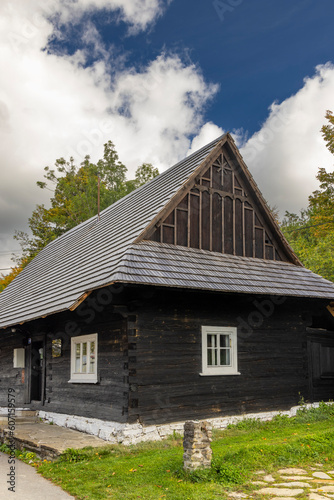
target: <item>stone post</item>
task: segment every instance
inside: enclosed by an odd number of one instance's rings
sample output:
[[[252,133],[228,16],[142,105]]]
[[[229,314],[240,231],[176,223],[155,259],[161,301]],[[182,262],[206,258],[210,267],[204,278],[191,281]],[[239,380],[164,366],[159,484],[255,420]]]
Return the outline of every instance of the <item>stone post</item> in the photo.
[[[183,443],[184,449],[184,453],[183,457],[184,461],[184,469],[188,471],[192,471],[198,468],[211,468],[212,450],[210,445],[212,438],[212,433],[210,423],[203,421],[186,421],[184,425],[184,438]]]

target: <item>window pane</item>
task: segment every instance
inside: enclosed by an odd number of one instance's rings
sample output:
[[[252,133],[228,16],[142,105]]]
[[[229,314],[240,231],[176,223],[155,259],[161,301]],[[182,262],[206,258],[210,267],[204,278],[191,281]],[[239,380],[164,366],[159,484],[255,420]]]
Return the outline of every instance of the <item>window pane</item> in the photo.
[[[207,365],[210,366],[217,366],[218,364],[218,349],[213,349],[211,348],[207,350]]]
[[[220,352],[220,365],[223,366],[230,366],[231,364],[230,358],[231,350],[229,349],[221,349]]]
[[[56,358],[61,356],[62,346],[62,339],[55,339],[53,340],[52,341],[52,358]]]
[[[87,344],[86,342],[82,344],[82,373],[86,373],[87,371]]]
[[[217,335],[209,334],[207,337],[207,347],[216,347],[217,345]]]
[[[230,336],[228,335],[220,335],[220,347],[230,347]]]
[[[81,344],[76,344],[75,363],[75,372],[78,373],[80,372],[80,348]]]
[[[90,358],[89,373],[94,373],[95,369],[95,342],[91,342],[90,345]]]
[[[212,366],[213,362],[212,361],[212,352],[214,352],[210,349],[208,349],[207,354],[208,358],[207,363],[208,366]]]

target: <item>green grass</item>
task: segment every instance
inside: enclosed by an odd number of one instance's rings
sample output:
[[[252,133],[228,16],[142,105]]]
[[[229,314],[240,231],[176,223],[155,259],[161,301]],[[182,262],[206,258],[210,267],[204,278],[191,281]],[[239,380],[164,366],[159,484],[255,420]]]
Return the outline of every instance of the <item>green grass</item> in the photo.
[[[210,470],[199,470],[191,474],[186,474],[182,468],[182,437],[175,436],[162,442],[144,443],[133,447],[115,446],[107,446],[99,449],[69,450],[58,461],[51,463],[36,463],[39,472],[80,500],[99,500],[111,498],[117,500],[151,499],[184,500],[209,500],[227,498],[227,491],[251,491],[255,488],[249,483],[260,478],[253,473],[262,468],[269,474],[281,467],[298,466],[307,467],[319,463],[323,464],[322,470],[334,469],[334,407],[322,403],[319,409],[307,410],[304,406],[293,420],[281,415],[269,422],[264,423],[254,420],[245,420],[223,431],[215,431],[212,446],[214,459]]]

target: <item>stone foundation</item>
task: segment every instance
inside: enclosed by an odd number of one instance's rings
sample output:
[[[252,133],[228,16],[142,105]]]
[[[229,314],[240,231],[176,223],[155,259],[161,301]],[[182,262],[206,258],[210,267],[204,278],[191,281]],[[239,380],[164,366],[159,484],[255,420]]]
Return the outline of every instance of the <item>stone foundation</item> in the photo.
[[[201,468],[210,468],[212,456],[211,442],[212,438],[212,427],[207,421],[186,421],[184,427],[184,438],[183,442],[184,452],[183,458],[184,462],[184,470],[191,471]]]
[[[104,440],[114,444],[119,443],[126,445],[134,444],[145,441],[161,440],[174,433],[174,432],[183,435],[184,425],[185,421],[166,424],[158,424],[149,426],[145,426],[139,423],[135,424],[127,424],[110,421],[104,421],[97,419],[87,418],[74,415],[70,415],[55,413],[44,411],[37,411],[35,414],[46,422],[94,435]],[[230,424],[235,424],[245,419],[257,419],[263,421],[267,421],[279,414],[291,417],[295,416],[299,406],[295,406],[289,410],[280,412],[278,411],[257,413],[217,418],[205,419],[213,428],[220,429],[224,429]],[[0,407],[0,415],[6,416],[8,413],[8,408]],[[307,404],[307,408],[314,407],[318,407],[319,403]],[[29,408],[17,408],[15,412],[29,410]]]

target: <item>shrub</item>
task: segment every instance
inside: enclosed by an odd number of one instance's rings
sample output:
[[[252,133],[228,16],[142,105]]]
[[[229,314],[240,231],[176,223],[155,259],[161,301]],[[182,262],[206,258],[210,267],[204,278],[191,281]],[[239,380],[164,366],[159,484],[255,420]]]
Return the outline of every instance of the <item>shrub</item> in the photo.
[[[315,408],[311,407],[312,408],[307,408],[305,404],[301,405],[301,408],[297,410],[296,416],[294,419],[296,423],[310,423],[328,419],[333,418],[334,414],[334,405],[323,402],[320,402],[319,407]]]

